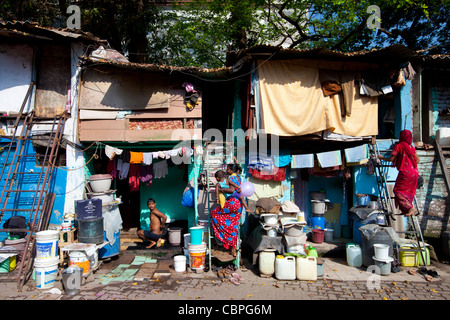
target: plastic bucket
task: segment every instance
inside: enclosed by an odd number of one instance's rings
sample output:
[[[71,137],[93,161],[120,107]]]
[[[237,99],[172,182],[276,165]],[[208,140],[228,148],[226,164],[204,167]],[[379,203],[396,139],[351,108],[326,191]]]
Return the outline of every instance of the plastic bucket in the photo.
[[[62,277],[62,282],[65,294],[68,295],[75,295],[79,293],[81,288],[83,268],[74,266],[70,266],[62,271],[61,273]]]
[[[318,277],[322,277],[324,274],[324,267],[325,261],[321,258],[317,258],[317,275]]]
[[[190,227],[190,244],[193,245],[201,245],[203,241],[203,227],[201,226]]]
[[[311,219],[311,225],[313,229],[325,229],[325,223],[326,221],[324,216],[322,215],[320,216],[312,216]]]
[[[313,229],[312,232],[312,238],[314,243],[318,243],[319,244],[323,242],[324,240],[324,235],[325,231],[320,229]]]
[[[374,247],[375,257],[382,260],[390,258],[389,257],[389,246],[385,244],[376,243],[372,246]]]
[[[52,288],[56,279],[58,274],[59,256],[52,258],[34,259],[35,277],[35,284],[36,288],[41,289]]]
[[[8,273],[10,270],[10,259],[9,257],[7,258],[0,263],[0,273]]]
[[[36,259],[46,259],[51,258],[51,259],[55,258],[58,254],[59,231],[53,230],[48,230],[44,231],[36,232]]]
[[[187,261],[186,256],[182,255],[178,255],[174,257],[174,268],[176,272],[182,272],[186,271],[186,263]]]
[[[325,229],[324,232],[325,232],[324,235],[324,241],[327,242],[332,242],[333,240],[334,234],[334,230],[332,229]]]
[[[379,259],[378,258],[374,256],[373,259],[375,264],[379,269],[379,270],[380,275],[389,275],[391,272],[391,264],[393,260],[393,258]]]
[[[81,251],[71,251],[69,254],[70,266],[79,267],[83,268],[83,275],[88,273],[90,270],[90,261],[87,257],[85,253]]]
[[[96,244],[104,242],[104,217],[99,218],[78,220],[78,238],[79,242],[83,243]]]
[[[181,234],[182,228],[180,227],[171,227],[173,228],[168,228],[168,232],[169,236],[168,237],[169,243],[173,246],[179,246],[181,243]]]
[[[207,248],[205,243],[200,244],[202,245],[189,245],[188,249],[189,255],[189,265],[191,269],[196,270],[202,270],[205,268],[206,254]]]
[[[183,237],[184,237],[184,248],[186,248],[187,249],[190,242],[190,233],[185,233]]]

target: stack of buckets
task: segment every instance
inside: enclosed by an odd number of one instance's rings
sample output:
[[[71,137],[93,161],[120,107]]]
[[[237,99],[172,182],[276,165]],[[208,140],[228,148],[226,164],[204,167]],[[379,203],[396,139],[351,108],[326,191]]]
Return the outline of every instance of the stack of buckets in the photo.
[[[36,256],[34,262],[35,286],[39,289],[45,289],[53,287],[58,274],[59,258],[58,252],[59,238],[59,231],[55,230],[48,230],[44,231],[36,232]]]
[[[207,244],[203,241],[204,233],[204,226],[195,226],[190,228],[189,238],[189,242],[187,244],[187,250],[189,261],[189,266],[191,270],[196,271],[203,271],[206,265],[206,260]]]
[[[311,221],[313,242],[318,243],[322,243],[324,240],[325,219],[324,215],[327,210],[327,204],[325,200],[325,193],[319,192],[311,192]]]
[[[376,266],[379,267],[381,276],[382,275],[389,275],[391,271],[391,264],[394,259],[392,259],[394,258],[389,256],[389,252],[390,246],[385,244],[376,243],[373,245],[375,254],[373,257]]]

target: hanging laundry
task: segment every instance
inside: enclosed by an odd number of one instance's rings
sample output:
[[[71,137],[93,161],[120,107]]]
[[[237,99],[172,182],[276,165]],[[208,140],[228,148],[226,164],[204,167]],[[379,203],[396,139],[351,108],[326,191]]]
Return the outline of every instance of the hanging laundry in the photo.
[[[185,82],[182,86],[184,87],[186,91],[185,94],[184,101],[188,109],[191,110],[197,105],[199,104],[198,100],[200,95],[199,94],[194,88],[194,85],[190,83]]]
[[[149,186],[152,184],[153,178],[153,165],[142,165],[141,168],[141,178],[140,176],[141,182],[142,182]]]
[[[105,145],[105,152],[106,156],[110,159],[113,159],[115,155],[121,155],[123,151],[122,149],[115,148],[108,145]]]
[[[163,178],[167,175],[168,171],[168,167],[167,160],[163,160],[159,162],[157,162],[153,164],[154,178]]]
[[[129,173],[129,182],[130,190],[131,192],[135,191],[139,191],[139,186],[141,174],[141,165],[137,164],[130,164]]]
[[[313,168],[314,166],[314,154],[304,154],[300,155],[292,155],[291,168]]]
[[[125,180],[128,176],[130,165],[130,163],[124,163],[120,157],[117,161],[117,165],[118,177],[120,180]]]
[[[249,154],[249,162],[248,167],[253,169],[260,170],[270,171],[274,169],[274,164],[273,160],[271,156],[264,156],[254,152]]]
[[[114,159],[109,159],[107,165],[107,173],[111,175],[114,179],[115,178],[117,177],[117,173],[116,160]]]
[[[151,165],[153,160],[153,154],[150,152],[146,152],[144,153],[143,154],[143,165]]]
[[[291,162],[291,157],[290,150],[286,149],[282,150],[279,150],[278,154],[273,154],[273,160],[275,167],[284,167],[290,164]]]
[[[332,151],[320,153],[316,154],[320,165],[320,167],[325,168],[338,166],[342,165],[342,161],[341,152],[340,150],[335,150],[337,151]]]
[[[249,172],[252,176],[253,177],[262,180],[285,181],[287,168],[283,167],[281,168],[275,168],[271,171],[267,171],[254,169],[249,168]]]
[[[123,151],[119,157],[122,161],[124,163],[130,163],[130,161],[131,155],[129,150],[123,150]]]
[[[339,94],[341,103],[341,116],[343,117],[351,115],[352,107],[354,96],[354,90],[355,84],[354,79],[355,75],[353,72],[328,70],[319,69],[319,76],[324,96],[330,96],[335,94]]]
[[[167,152],[170,157],[174,157],[180,155],[182,148],[176,148],[178,149],[174,149],[170,150]]]
[[[373,70],[365,71],[361,74],[361,83],[364,84],[364,87],[367,91],[369,96],[373,97],[382,95],[389,91],[389,89],[387,89],[391,87],[391,82],[388,71],[384,69],[377,70]]]
[[[368,154],[367,145],[362,145],[357,147],[349,148],[344,150],[346,161],[350,163],[359,162],[368,159]]]
[[[130,163],[133,164],[142,164],[143,160],[143,153],[141,152],[136,152],[130,151]]]

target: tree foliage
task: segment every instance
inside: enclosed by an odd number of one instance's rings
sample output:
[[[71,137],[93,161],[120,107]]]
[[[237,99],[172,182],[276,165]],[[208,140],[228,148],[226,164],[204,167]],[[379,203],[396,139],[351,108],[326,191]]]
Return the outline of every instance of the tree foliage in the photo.
[[[426,53],[448,53],[450,48],[449,33],[449,0],[360,0],[200,0],[184,1],[177,5],[175,1],[141,0],[79,0],[71,2],[80,6],[82,13],[82,29],[109,41],[113,48],[127,55],[130,61],[189,66],[221,67],[225,64],[226,51],[243,49],[258,44],[266,44],[294,48],[322,47],[342,51],[353,51],[381,47],[398,42],[411,49]],[[68,16],[65,12],[69,0],[3,0],[0,4],[0,15],[5,20],[34,20],[45,26],[63,26]],[[373,13],[366,11],[371,4],[380,7],[380,29],[368,29],[367,22]]]

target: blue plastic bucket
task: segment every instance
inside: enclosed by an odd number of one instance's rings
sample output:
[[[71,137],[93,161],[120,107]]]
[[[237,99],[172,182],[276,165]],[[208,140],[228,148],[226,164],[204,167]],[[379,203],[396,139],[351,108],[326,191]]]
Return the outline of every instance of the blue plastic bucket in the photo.
[[[103,259],[118,255],[120,252],[120,231],[114,234],[114,242],[112,245],[109,242],[101,248],[99,249],[98,254],[98,258]],[[106,237],[106,232],[104,232],[104,241],[108,241]]]
[[[203,230],[204,230],[202,226],[196,226],[190,228],[190,244],[193,245],[201,245],[203,241]]]
[[[325,228],[325,223],[326,221],[324,216],[322,215],[320,216],[312,216],[311,219],[311,227],[314,229],[319,229],[324,230]]]

